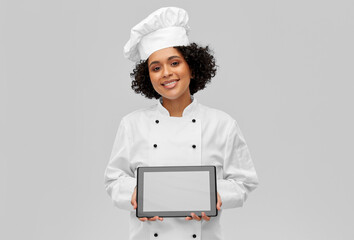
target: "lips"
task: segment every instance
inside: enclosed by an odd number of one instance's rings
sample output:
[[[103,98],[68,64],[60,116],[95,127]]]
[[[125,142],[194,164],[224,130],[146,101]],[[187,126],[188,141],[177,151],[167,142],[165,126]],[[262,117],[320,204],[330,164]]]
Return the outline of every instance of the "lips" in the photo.
[[[165,81],[161,84],[164,85],[170,83],[170,82],[179,81],[179,79],[175,79],[173,80]]]

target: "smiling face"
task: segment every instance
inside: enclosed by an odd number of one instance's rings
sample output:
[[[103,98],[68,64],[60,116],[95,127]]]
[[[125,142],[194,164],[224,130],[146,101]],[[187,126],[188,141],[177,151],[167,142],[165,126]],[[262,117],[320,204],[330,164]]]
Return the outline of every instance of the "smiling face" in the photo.
[[[151,82],[155,91],[159,93],[163,97],[172,100],[183,98],[190,98],[190,92],[189,87],[191,76],[191,71],[187,63],[181,53],[175,48],[171,47],[156,51],[150,55],[148,60],[149,74]]]

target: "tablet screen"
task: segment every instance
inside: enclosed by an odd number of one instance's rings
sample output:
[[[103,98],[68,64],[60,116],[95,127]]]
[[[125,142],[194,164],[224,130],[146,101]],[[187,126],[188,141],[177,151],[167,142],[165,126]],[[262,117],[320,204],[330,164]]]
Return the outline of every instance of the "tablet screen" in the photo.
[[[210,211],[210,188],[209,171],[191,171],[189,172],[144,172],[144,178],[143,201],[144,211]]]

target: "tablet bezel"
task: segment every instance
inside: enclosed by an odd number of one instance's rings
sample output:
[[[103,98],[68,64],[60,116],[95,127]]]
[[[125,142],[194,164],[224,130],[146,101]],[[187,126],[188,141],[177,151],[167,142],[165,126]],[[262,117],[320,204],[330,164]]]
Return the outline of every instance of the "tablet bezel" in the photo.
[[[183,217],[190,216],[190,212],[194,212],[197,216],[201,216],[201,213],[204,212],[207,216],[212,217],[216,217],[218,213],[216,206],[217,200],[217,194],[216,171],[216,166],[153,166],[149,167],[137,167],[137,187],[136,198],[137,202],[136,215],[139,218],[148,217],[148,218],[156,216],[163,217]],[[145,211],[143,209],[143,180],[145,172],[187,172],[190,171],[209,171],[210,187],[210,211]]]

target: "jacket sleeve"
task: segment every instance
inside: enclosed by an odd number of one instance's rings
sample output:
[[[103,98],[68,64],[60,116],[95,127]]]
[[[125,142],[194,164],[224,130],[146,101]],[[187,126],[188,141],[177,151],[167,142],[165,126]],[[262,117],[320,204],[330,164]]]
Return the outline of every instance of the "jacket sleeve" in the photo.
[[[229,127],[228,136],[225,148],[223,171],[223,177],[217,180],[217,189],[222,201],[222,209],[231,208],[242,207],[248,196],[248,194],[256,188],[258,184],[258,178],[246,143],[242,133],[236,121],[234,119],[232,125]]]
[[[134,172],[130,167],[130,159],[131,139],[128,131],[126,126],[124,118],[121,121],[117,131],[116,136],[108,165],[107,166],[104,175],[104,180],[105,188],[107,192],[111,198],[114,205],[119,208],[127,210],[134,211],[133,207],[131,204],[131,198],[135,188],[136,184],[136,179],[134,176]]]

